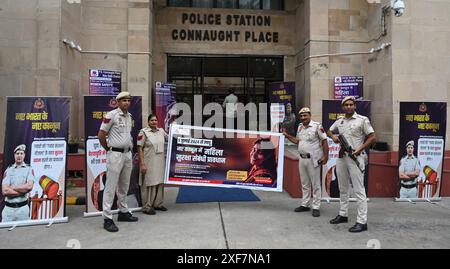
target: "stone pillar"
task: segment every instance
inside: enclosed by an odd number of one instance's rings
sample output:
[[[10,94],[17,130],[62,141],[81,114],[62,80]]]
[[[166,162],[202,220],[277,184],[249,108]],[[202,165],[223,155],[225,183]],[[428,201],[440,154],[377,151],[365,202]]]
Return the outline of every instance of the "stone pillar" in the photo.
[[[322,57],[320,58],[313,58],[306,60],[305,65],[306,82],[305,85],[305,97],[304,106],[310,106],[314,120],[321,121],[322,113],[322,99],[330,99],[329,62],[329,57]],[[307,7],[309,7],[309,36],[307,36],[308,41],[304,51],[306,51],[305,56],[309,56],[329,53],[328,45],[329,33],[329,21],[328,10],[329,0],[307,0]]]
[[[152,4],[152,0],[129,0],[128,17],[128,51],[139,52],[150,52],[152,48],[151,43],[152,15],[151,17],[150,7]],[[138,95],[142,96],[142,100],[143,126],[147,126],[147,117],[151,108],[151,85],[153,84],[151,80],[151,66],[152,58],[151,54],[129,54],[127,66],[128,71],[127,75],[128,85],[128,90],[134,95]]]

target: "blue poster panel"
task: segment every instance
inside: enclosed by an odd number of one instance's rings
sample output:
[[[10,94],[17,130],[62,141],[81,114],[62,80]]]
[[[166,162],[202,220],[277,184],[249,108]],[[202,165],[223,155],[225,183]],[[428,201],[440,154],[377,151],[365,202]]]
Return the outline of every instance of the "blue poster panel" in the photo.
[[[363,96],[363,76],[338,76],[334,78],[334,99],[336,99],[341,100],[348,96],[353,96],[357,99],[362,98]]]
[[[121,72],[117,71],[104,70],[96,69],[89,69],[89,91],[90,95],[117,95],[121,90]]]

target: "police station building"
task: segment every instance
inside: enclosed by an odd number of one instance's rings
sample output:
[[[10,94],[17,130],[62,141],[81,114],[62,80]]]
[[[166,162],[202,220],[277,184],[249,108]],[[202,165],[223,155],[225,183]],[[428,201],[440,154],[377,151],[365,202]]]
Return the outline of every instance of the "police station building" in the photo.
[[[70,134],[80,137],[84,135],[83,108],[83,95],[89,94],[89,69],[121,71],[121,89],[143,97],[143,120],[151,112],[152,96],[156,81],[176,83],[176,100],[194,106],[194,95],[201,95],[203,105],[212,102],[222,103],[231,87],[241,102],[269,103],[269,83],[281,81],[295,81],[297,110],[303,106],[310,106],[314,120],[322,121],[322,99],[333,99],[334,76],[360,76],[364,78],[363,98],[372,101],[371,119],[379,141],[385,141],[391,150],[398,150],[399,101],[433,101],[448,102],[450,91],[450,0],[403,0],[405,8],[401,13],[393,8],[396,1],[378,0],[29,0],[24,1],[0,1],[0,99],[1,105],[0,132],[3,138],[7,96],[71,96]],[[0,148],[3,149],[4,139],[0,139]]]

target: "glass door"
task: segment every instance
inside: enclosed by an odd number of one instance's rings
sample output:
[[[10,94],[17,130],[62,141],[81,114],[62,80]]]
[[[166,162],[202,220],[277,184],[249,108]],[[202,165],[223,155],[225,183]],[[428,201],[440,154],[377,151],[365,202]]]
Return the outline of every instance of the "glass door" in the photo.
[[[202,103],[203,107],[197,109],[197,113],[202,113],[204,106],[209,103],[217,103],[222,105],[225,98],[229,93],[230,88],[234,90],[234,94],[238,97],[239,102],[245,105],[251,102],[255,103],[258,109],[260,103],[267,103],[267,110],[258,112],[265,115],[258,116],[256,121],[249,118],[249,112],[245,116],[246,122],[245,129],[257,130],[259,125],[259,118],[264,118],[268,123],[270,115],[269,83],[283,80],[283,57],[237,56],[185,56],[169,55],[167,68],[168,72],[168,81],[176,84],[176,91],[177,101],[186,103],[190,106],[192,113],[192,120],[201,118],[203,123],[212,116],[210,115],[195,115],[194,95],[202,95]],[[262,130],[267,130],[267,125],[262,125]]]

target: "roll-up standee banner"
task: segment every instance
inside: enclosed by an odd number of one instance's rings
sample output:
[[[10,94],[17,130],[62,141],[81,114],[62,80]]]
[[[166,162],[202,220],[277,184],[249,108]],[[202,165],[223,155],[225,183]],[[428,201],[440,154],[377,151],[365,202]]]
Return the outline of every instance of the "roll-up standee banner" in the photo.
[[[118,104],[114,96],[84,96],[85,122],[86,159],[86,211],[83,216],[97,216],[101,214],[102,206],[103,191],[106,183],[106,150],[101,146],[97,136],[104,116],[110,111],[118,108]],[[142,96],[133,96],[129,110],[132,115],[132,123],[133,125],[131,134],[133,138],[134,148],[134,152],[136,152],[136,139],[140,129],[142,129]],[[136,190],[137,186],[137,179],[132,172],[130,183],[130,188],[129,193],[134,193],[132,196],[131,194],[126,198],[134,201],[139,201]],[[136,169],[136,154],[134,154],[133,162],[133,169]],[[137,210],[139,205],[137,205],[131,210]],[[117,209],[117,205],[113,205],[113,209]]]
[[[168,134],[170,124],[175,121],[179,113],[175,106],[176,102],[176,84],[157,81],[155,84],[154,102],[155,108],[155,113],[158,119],[158,127],[163,128]]]
[[[0,206],[1,218],[0,227],[9,227],[67,222],[69,218],[65,217],[65,187],[67,155],[67,145],[71,97],[7,97],[7,109],[4,152],[5,158],[5,169],[2,179],[2,189],[8,193],[4,195],[0,194]]]
[[[288,134],[295,135],[297,128],[297,122],[296,117],[297,109],[295,97],[295,82],[275,82],[270,84],[270,97],[271,129],[269,129],[273,132],[281,132],[280,127],[283,127]]]
[[[442,175],[445,147],[447,105],[448,104],[444,102],[400,102],[399,157],[398,178],[392,179],[397,181],[399,189],[398,196],[394,201],[406,201],[410,202],[421,201],[436,201],[440,200],[440,192],[443,178]]]

